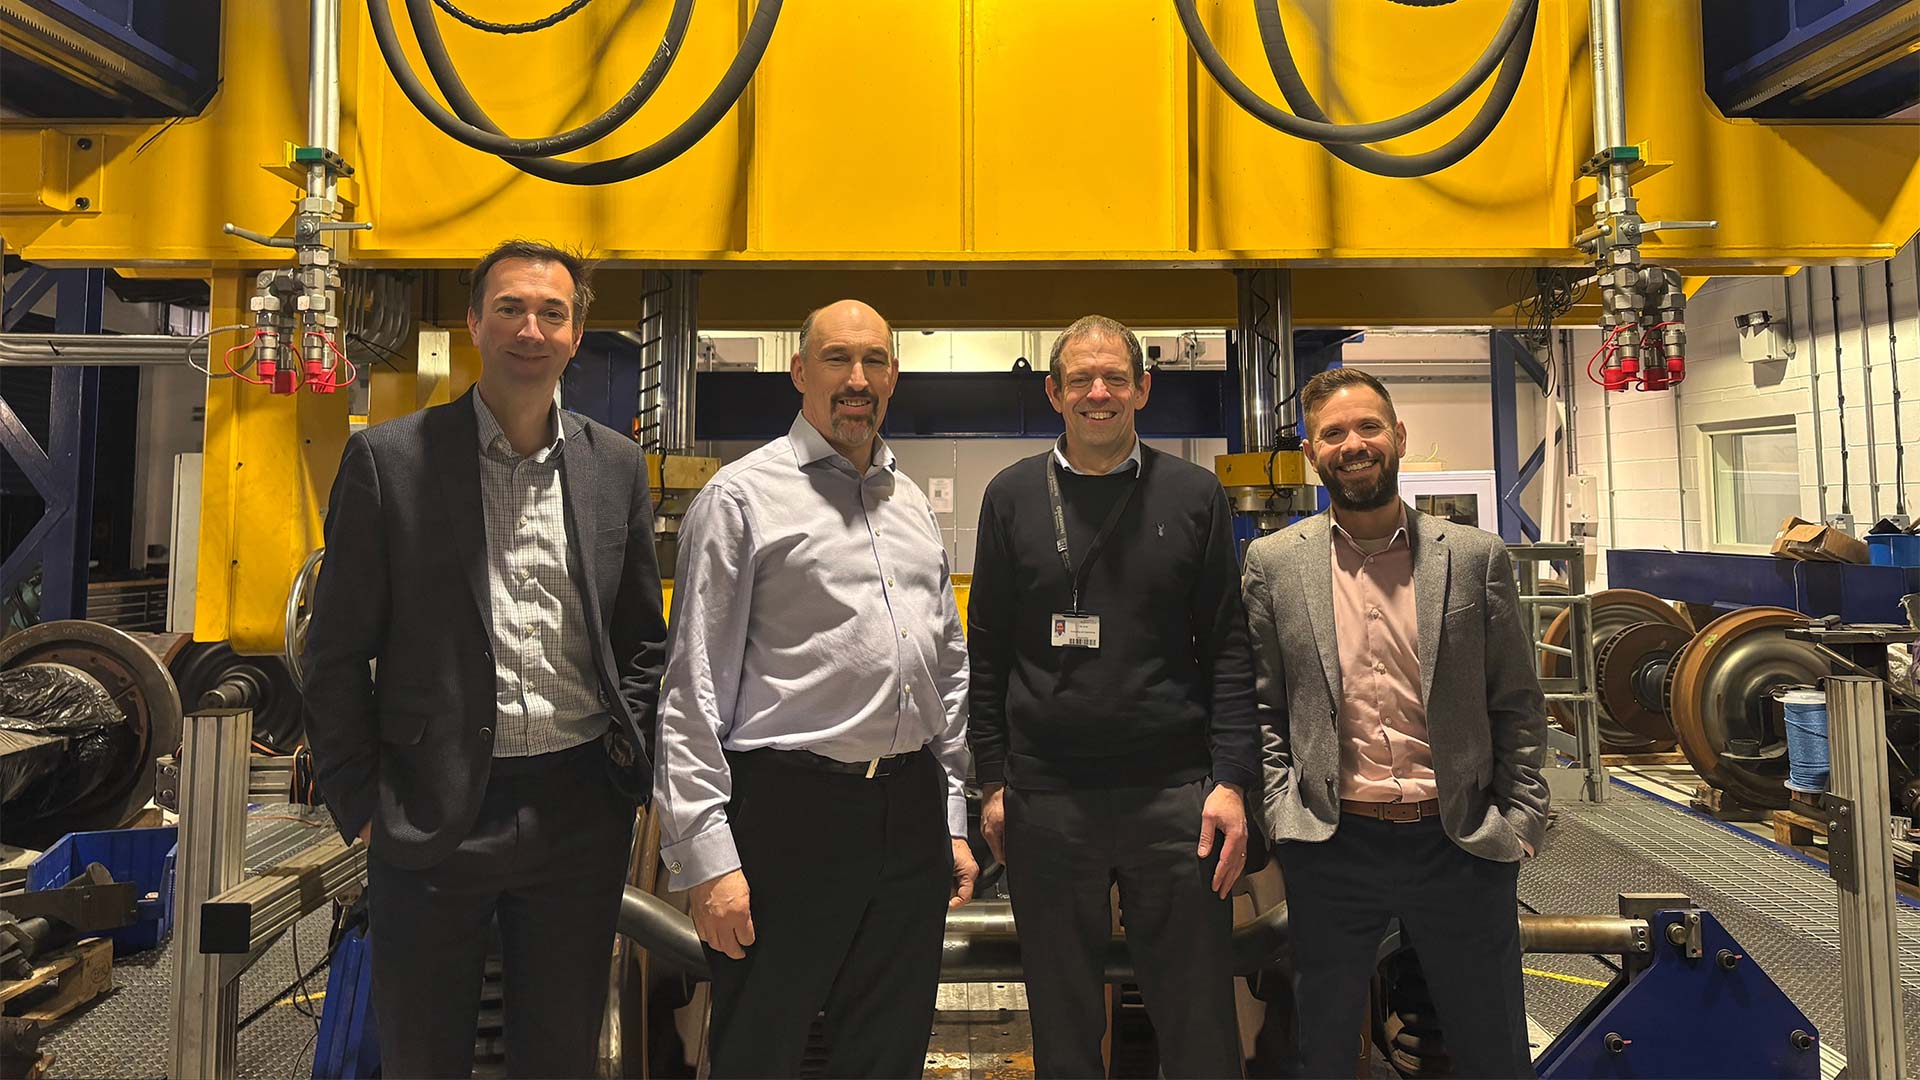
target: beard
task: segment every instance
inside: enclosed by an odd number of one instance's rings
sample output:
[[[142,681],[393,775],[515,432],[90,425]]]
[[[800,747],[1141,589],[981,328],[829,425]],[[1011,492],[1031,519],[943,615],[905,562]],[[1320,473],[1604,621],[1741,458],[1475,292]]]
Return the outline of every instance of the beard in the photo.
[[[1339,509],[1357,512],[1378,509],[1398,498],[1397,480],[1399,463],[1397,458],[1380,458],[1380,471],[1374,478],[1355,481],[1346,479],[1337,469],[1333,470],[1325,485],[1330,503]]]
[[[831,420],[831,424],[836,438],[848,445],[863,443],[872,437],[877,430],[878,418],[878,399],[873,397],[861,398],[851,397],[835,400]],[[866,401],[870,410],[864,415],[846,415],[841,413],[838,407],[842,400],[851,402]]]

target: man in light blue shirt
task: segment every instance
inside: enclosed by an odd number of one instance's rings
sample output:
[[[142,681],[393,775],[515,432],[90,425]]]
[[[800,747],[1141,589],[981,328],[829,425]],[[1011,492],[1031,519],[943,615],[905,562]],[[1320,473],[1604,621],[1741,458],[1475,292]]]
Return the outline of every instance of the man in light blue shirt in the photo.
[[[682,522],[655,780],[664,861],[672,888],[685,889],[714,974],[709,1056],[713,1076],[797,1076],[812,1019],[825,1010],[830,1075],[901,1077],[921,1073],[935,1001],[946,910],[970,900],[977,869],[965,838],[967,657],[945,550],[929,504],[877,434],[898,374],[889,324],[866,304],[843,300],[808,315],[790,369],[803,406],[789,433],[722,469],[695,499]]]

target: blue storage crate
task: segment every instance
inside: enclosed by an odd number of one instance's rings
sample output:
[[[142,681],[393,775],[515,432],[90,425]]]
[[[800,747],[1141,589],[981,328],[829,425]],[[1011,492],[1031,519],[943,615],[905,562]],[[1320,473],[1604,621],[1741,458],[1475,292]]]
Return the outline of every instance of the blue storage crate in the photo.
[[[171,928],[171,885],[167,871],[169,858],[177,840],[175,827],[163,827],[70,833],[33,861],[28,870],[27,887],[30,891],[58,888],[83,875],[88,864],[101,863],[116,881],[133,881],[141,897],[137,904],[137,922],[109,933],[117,957],[153,948],[165,939]]]
[[[1865,538],[1870,550],[1870,560],[1873,565],[1920,567],[1920,535],[1890,534],[1871,534]]]

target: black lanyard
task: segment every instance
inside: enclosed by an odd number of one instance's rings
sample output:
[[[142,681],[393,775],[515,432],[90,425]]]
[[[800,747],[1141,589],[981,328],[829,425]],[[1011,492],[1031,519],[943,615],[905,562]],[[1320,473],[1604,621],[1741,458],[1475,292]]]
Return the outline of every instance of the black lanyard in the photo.
[[[1058,477],[1059,464],[1057,458],[1048,454],[1047,483],[1058,555],[1072,583],[1072,614],[1080,614],[1079,599],[1086,574],[1130,502],[1139,481],[1139,474],[1144,468],[1144,457],[1135,471],[1134,479],[1128,483],[1125,494],[1116,502],[1100,526],[1087,550],[1085,561],[1076,575],[1071,559]]]

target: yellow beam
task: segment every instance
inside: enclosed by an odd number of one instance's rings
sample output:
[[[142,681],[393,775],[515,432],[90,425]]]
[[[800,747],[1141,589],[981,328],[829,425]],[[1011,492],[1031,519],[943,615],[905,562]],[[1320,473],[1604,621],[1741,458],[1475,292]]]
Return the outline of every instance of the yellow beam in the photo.
[[[1511,111],[1486,144],[1459,166],[1420,180],[1374,178],[1247,117],[1198,70],[1167,0],[814,0],[789,6],[745,101],[685,156],[654,173],[613,187],[573,188],[533,179],[439,134],[401,97],[372,44],[362,7],[348,4],[343,35],[343,152],[358,170],[355,215],[378,226],[351,239],[360,265],[460,268],[507,234],[588,243],[617,265],[1288,265],[1304,267],[1577,263],[1571,190],[1591,146],[1585,2],[1542,0],[1532,59]],[[93,166],[74,159],[68,124],[50,149],[36,120],[0,124],[0,234],[30,260],[57,265],[270,265],[274,255],[219,232],[224,220],[270,230],[286,220],[296,189],[269,168],[304,130],[305,13],[300,4],[226,4],[223,86],[203,116],[178,123],[90,122],[102,184],[86,212],[60,208]],[[1699,6],[1680,0],[1651,0],[1625,6],[1629,133],[1669,166],[1637,187],[1648,218],[1718,218],[1719,230],[1666,233],[1646,254],[1697,276],[1696,267],[1764,267],[1885,258],[1920,227],[1920,128],[1911,122],[1773,122],[1724,119],[1704,95]],[[1434,8],[1334,0],[1282,5],[1303,72],[1340,119],[1380,118],[1428,99],[1482,49],[1507,0],[1465,0]],[[597,112],[621,93],[656,45],[667,5],[595,5],[547,32],[503,38],[446,26],[448,48],[499,125],[517,133],[553,132]],[[735,51],[749,3],[700,6],[679,60],[653,101],[594,157],[627,152],[654,140],[694,109]],[[1254,89],[1277,98],[1245,0],[1202,0],[1203,16],[1228,59]],[[1459,128],[1454,119],[1387,145],[1400,151],[1431,146]]]
[[[322,545],[322,514],[348,431],[348,393],[321,395],[304,392],[280,397],[231,377],[208,382],[194,635],[198,641],[229,641],[237,653],[277,654],[283,651],[286,600],[295,574],[308,553]],[[212,275],[212,317],[215,325],[249,322],[245,306],[253,285],[251,274],[222,271]]]

